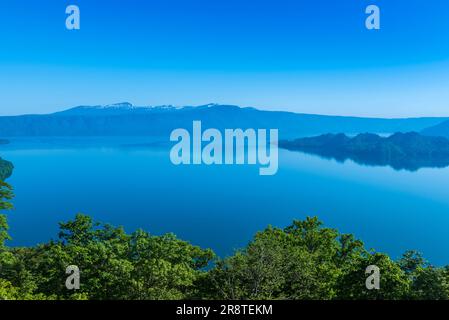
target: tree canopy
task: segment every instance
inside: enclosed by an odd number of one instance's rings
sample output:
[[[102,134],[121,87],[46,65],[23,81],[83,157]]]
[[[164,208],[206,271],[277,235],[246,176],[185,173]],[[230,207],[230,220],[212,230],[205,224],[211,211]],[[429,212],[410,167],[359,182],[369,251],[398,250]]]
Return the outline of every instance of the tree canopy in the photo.
[[[366,249],[362,241],[349,234],[341,234],[337,230],[324,227],[317,217],[309,217],[302,221],[295,221],[289,226],[283,229],[270,226],[256,234],[246,247],[225,258],[216,257],[211,249],[204,249],[179,239],[173,234],[153,235],[141,229],[129,234],[121,227],[98,223],[87,215],[77,214],[73,220],[60,223],[60,231],[57,240],[31,247],[8,247],[5,240],[9,239],[6,215],[0,215],[0,299],[234,299],[449,299],[449,267],[439,268],[430,265],[417,251],[406,252],[400,260],[394,261],[385,254]],[[81,281],[80,290],[68,290],[65,285],[66,268],[71,265],[79,266]],[[381,269],[380,290],[368,290],[365,285],[366,276],[365,271],[371,264]],[[12,189],[8,184],[0,182],[0,210],[11,209]]]

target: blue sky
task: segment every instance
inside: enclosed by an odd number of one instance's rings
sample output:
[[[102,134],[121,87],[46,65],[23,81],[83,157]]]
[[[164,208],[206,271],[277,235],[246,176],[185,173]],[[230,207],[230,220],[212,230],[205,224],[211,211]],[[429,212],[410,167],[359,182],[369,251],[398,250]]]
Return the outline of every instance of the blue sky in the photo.
[[[449,116],[449,1],[445,0],[245,0],[58,0],[1,0],[0,8],[0,114],[46,113],[81,104],[104,104],[126,101],[139,105],[195,105],[213,102],[308,113],[394,117],[419,116]],[[68,31],[65,27],[65,7],[70,4],[79,5],[81,12],[81,31]],[[371,3],[381,8],[381,31],[370,31],[365,28],[365,8]]]

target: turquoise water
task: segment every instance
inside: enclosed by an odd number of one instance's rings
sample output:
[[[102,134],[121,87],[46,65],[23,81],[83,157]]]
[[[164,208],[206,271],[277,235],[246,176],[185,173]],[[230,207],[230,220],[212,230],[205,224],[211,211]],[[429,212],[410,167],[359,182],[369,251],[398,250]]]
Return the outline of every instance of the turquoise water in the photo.
[[[279,170],[276,176],[259,176],[257,166],[173,166],[169,158],[169,150],[162,147],[143,147],[127,148],[110,145],[82,147],[73,144],[51,145],[33,142],[0,147],[0,156],[14,163],[16,171],[8,181],[15,189],[15,210],[8,213],[13,240],[10,245],[31,245],[57,238],[58,222],[70,219],[78,212],[86,213],[103,222],[124,226],[129,233],[141,227],[155,234],[173,232],[181,238],[203,247],[210,247],[220,255],[230,254],[247,243],[255,232],[271,225],[285,227],[293,220],[316,215],[327,225],[346,233],[353,233],[369,246],[398,258],[407,249],[418,249],[435,265],[449,264],[449,169],[421,169],[416,172],[396,171],[388,167],[375,167],[361,166],[352,162],[340,163],[301,153],[279,150]]]

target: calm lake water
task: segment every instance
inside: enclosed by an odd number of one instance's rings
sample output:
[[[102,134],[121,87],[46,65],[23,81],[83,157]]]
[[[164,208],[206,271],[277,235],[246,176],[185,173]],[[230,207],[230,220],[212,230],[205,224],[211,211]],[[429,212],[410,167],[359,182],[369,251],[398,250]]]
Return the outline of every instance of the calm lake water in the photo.
[[[98,220],[116,225],[123,225],[128,232],[143,228],[154,234],[173,232],[181,238],[203,247],[210,247],[221,256],[230,254],[236,249],[245,246],[255,232],[269,225],[284,227],[294,220],[316,215],[327,225],[346,233],[353,233],[371,247],[397,258],[408,249],[420,250],[435,266],[449,264],[449,169],[421,169],[416,172],[396,171],[388,167],[375,167],[361,166],[350,161],[342,163],[296,152],[279,150],[279,170],[276,176],[259,176],[257,166],[173,166],[170,161],[168,150],[160,147],[120,147],[117,141],[109,145],[85,147],[85,142],[78,145],[72,141],[55,145],[46,143],[14,141],[11,145],[0,147],[0,156],[13,162],[15,166],[14,175],[7,181],[15,187],[15,210],[8,213],[13,240],[10,245],[32,245],[57,238],[58,222],[72,219],[78,211],[91,215]]]

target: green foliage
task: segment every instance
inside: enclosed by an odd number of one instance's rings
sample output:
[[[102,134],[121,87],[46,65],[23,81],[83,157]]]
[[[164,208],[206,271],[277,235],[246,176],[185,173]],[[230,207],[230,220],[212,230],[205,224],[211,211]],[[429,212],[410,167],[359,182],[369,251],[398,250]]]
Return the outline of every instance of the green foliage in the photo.
[[[427,300],[444,300],[449,298],[449,267],[443,268],[436,268],[432,266],[423,258],[421,254],[415,251],[408,251],[403,256],[398,263],[401,268],[407,275],[411,283],[411,292],[410,299]]]
[[[354,262],[342,276],[339,283],[339,299],[359,299],[370,300],[379,299],[388,300],[407,299],[409,294],[410,283],[406,276],[399,266],[386,255],[379,253],[373,253],[365,256],[361,256],[357,259]],[[365,273],[366,268],[371,265],[375,265],[381,270],[380,285],[380,290],[367,290],[365,283],[367,276]]]
[[[0,159],[0,180],[4,180],[11,176],[14,167],[12,163],[1,158]],[[0,140],[0,145],[1,143],[1,138]]]
[[[5,241],[10,239],[8,232],[9,227],[8,227],[6,215],[2,214],[1,213],[2,210],[7,210],[12,209],[12,204],[8,201],[13,198],[12,187],[6,183],[1,180],[0,181],[0,272],[3,265],[7,261],[11,259],[11,255],[7,250],[5,246]]]
[[[213,257],[212,251],[201,249],[178,239],[173,235],[153,236],[141,230],[129,235],[121,228],[93,223],[90,217],[80,214],[72,221],[60,224],[59,240],[32,248],[17,248],[11,250],[15,260],[5,266],[0,273],[0,278],[4,277],[16,287],[21,287],[24,293],[41,293],[45,296],[55,296],[61,299],[181,299],[192,298],[198,295],[195,283],[204,273],[204,269]],[[79,266],[81,273],[81,287],[79,291],[70,291],[65,287],[66,269],[70,265]]]
[[[60,223],[59,240],[27,248],[6,248],[4,241],[9,239],[6,217],[0,214],[0,299],[38,300],[49,299],[73,299],[78,300],[99,299],[314,299],[449,299],[449,268],[436,268],[428,264],[418,252],[408,251],[397,263],[384,254],[366,250],[362,242],[347,234],[341,234],[336,230],[324,227],[316,217],[294,222],[284,229],[270,227],[256,234],[251,242],[243,249],[224,259],[216,259],[211,266],[214,256],[213,251],[199,248],[177,238],[172,233],[156,237],[140,229],[129,235],[120,227],[95,223],[90,216],[78,214],[73,221]],[[70,264],[78,266],[81,273],[81,286],[79,290],[68,290],[65,285],[66,269]],[[364,271],[371,265],[375,265],[381,269],[380,290],[368,290],[365,285],[367,276]],[[0,190],[0,209],[10,209],[9,200],[13,197],[10,186],[2,182]]]
[[[7,210],[12,208],[12,203],[11,205],[10,200],[13,198],[12,187],[8,184],[0,179],[0,211],[3,210]]]
[[[364,249],[363,243],[357,240],[351,235],[341,235],[335,229],[323,228],[317,218],[308,218],[304,221],[296,221],[290,226],[282,230],[270,227],[263,232],[257,234],[255,238],[246,249],[229,258],[219,261],[209,274],[210,282],[214,284],[214,298],[223,299],[401,299],[406,297],[409,287],[409,282],[405,274],[396,263],[390,260],[388,256],[379,253],[371,254]],[[382,270],[381,285],[381,290],[367,290],[365,284],[366,277],[365,270],[370,265],[376,265]]]

